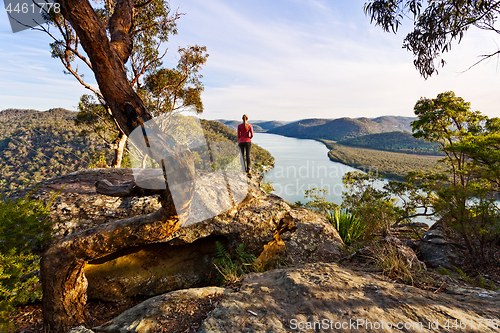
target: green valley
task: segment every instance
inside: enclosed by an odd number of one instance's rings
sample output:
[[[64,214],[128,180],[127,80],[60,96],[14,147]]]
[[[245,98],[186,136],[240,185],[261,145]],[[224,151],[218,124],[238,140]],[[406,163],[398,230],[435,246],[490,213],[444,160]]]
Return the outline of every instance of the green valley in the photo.
[[[43,112],[32,110],[9,109],[0,112],[0,168],[1,172],[0,187],[0,194],[19,190],[36,184],[44,180],[88,167],[104,167],[110,163],[114,152],[96,135],[90,132],[88,136],[80,136],[81,128],[75,126],[74,121],[77,113],[59,108],[55,108]],[[210,121],[201,119],[201,124],[208,142],[237,142],[235,131],[216,121]],[[274,160],[270,153],[254,144],[252,151],[252,160],[260,165],[272,165]],[[121,166],[127,166],[128,161],[126,157]]]

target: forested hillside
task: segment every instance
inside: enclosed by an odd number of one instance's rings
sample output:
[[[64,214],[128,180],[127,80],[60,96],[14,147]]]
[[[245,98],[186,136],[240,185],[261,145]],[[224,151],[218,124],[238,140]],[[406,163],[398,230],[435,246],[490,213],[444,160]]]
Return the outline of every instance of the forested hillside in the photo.
[[[85,137],[80,136],[81,129],[74,125],[75,112],[62,109],[53,109],[43,112],[32,110],[20,110],[9,109],[0,112],[0,194],[18,190],[35,184],[43,180],[84,168],[104,166],[105,160],[110,164],[113,154],[96,135],[91,134]],[[207,141],[230,141],[237,142],[236,132],[217,122],[201,120]],[[274,161],[270,153],[261,148],[254,145],[252,152],[253,161],[266,165],[272,164]],[[125,158],[125,163],[129,159]]]
[[[438,144],[425,141],[422,139],[417,139],[409,132],[394,131],[396,132],[391,132],[372,134],[357,137],[340,141],[337,143],[347,146],[374,149],[388,151],[424,155],[443,155],[443,152],[439,148]]]
[[[379,175],[385,178],[403,181],[405,176],[412,171],[422,171],[426,172],[434,169],[438,162],[438,158],[434,156],[420,156],[409,154],[393,152],[388,152],[379,150],[345,146],[332,141],[325,140],[321,140],[330,150],[327,154],[331,161],[342,163],[362,170],[366,172],[371,172]]]
[[[310,139],[323,139],[335,141],[343,140],[369,134],[396,131],[411,130],[410,122],[415,118],[405,117],[386,116],[373,119],[365,118],[359,118],[355,119],[346,117],[337,119],[306,119],[295,122],[269,130],[268,133],[281,135],[290,137]]]
[[[45,179],[87,167],[92,162],[92,158],[104,149],[97,138],[92,136],[85,138],[79,135],[80,130],[74,125],[75,112],[62,109],[53,109],[43,112],[32,110],[11,110],[0,111],[0,168],[1,172],[0,187],[0,193],[14,191],[37,183]]]
[[[237,138],[236,131],[217,121],[212,121],[208,120],[200,119],[202,127],[205,133],[206,140],[209,142],[224,142],[228,141],[237,142]],[[262,148],[255,144],[252,144],[251,155],[252,161],[255,163],[259,163],[263,165],[274,165],[274,159],[270,153],[266,150]]]

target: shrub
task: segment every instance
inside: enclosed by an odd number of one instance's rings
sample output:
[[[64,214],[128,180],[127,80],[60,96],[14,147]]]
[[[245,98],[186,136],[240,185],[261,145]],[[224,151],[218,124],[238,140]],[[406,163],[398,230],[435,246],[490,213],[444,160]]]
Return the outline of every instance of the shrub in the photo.
[[[372,251],[373,258],[377,267],[387,276],[392,279],[400,281],[407,284],[412,284],[418,275],[419,273],[419,268],[412,266],[401,252],[397,249],[395,245],[389,244],[377,245],[373,246]]]
[[[315,187],[309,190],[305,190],[305,194],[304,198],[310,200],[305,203],[298,201],[294,204],[297,206],[306,208],[321,214],[326,214],[328,211],[337,209],[338,205],[334,203],[326,201],[325,195],[329,193],[327,189],[319,189]]]
[[[269,194],[275,189],[272,184],[272,181],[263,181],[260,183],[260,187],[265,193]]]
[[[329,211],[327,212],[326,216],[328,220],[335,228],[338,232],[345,245],[349,246],[355,242],[355,241],[363,236],[366,227],[363,221],[361,220],[353,214],[350,213],[345,210],[335,209],[337,210]]]
[[[41,298],[41,291],[39,287],[38,271],[39,267],[39,257],[33,253],[34,249],[41,252],[51,239],[52,231],[52,224],[47,218],[52,202],[57,194],[53,196],[49,205],[37,200],[30,199],[31,193],[26,196],[15,201],[0,199],[0,322],[5,319],[8,314],[17,305]]]
[[[0,253],[0,321],[4,320],[8,313],[12,311],[16,305],[28,303],[40,299],[42,295],[37,275],[39,262],[39,257],[28,251],[19,253],[12,249],[6,253]]]

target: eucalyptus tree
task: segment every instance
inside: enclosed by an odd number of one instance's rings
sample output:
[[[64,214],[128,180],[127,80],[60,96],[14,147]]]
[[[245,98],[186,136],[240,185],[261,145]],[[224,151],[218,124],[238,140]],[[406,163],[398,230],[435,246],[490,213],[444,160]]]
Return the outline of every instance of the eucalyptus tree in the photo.
[[[500,31],[496,26],[500,10],[500,2],[495,0],[373,0],[366,3],[364,7],[365,12],[375,24],[380,26],[386,31],[396,33],[405,19],[413,19],[413,31],[409,32],[403,42],[403,47],[414,54],[414,65],[425,79],[437,72],[437,67],[446,65],[442,55],[450,50],[454,42],[460,43],[468,30],[472,27],[498,34]],[[496,49],[482,56],[476,64],[492,57],[500,55],[500,50]]]
[[[478,111],[472,111],[470,105],[451,91],[439,94],[435,99],[421,98],[414,107],[415,113],[418,117],[412,124],[415,137],[438,143],[446,155],[442,161],[446,167],[441,171],[441,180],[433,179],[428,175],[421,175],[422,183],[427,183],[426,190],[436,193],[436,198],[433,203],[434,212],[463,240],[471,258],[476,258],[476,263],[483,263],[488,261],[488,254],[500,234],[500,216],[499,208],[495,203],[498,193],[498,165],[500,161],[500,156],[498,152],[500,135],[498,118],[489,119]]]
[[[132,23],[125,31],[120,26],[124,23],[116,18],[115,11],[120,1],[112,0],[105,0],[96,2],[95,14],[103,23],[111,37],[112,47],[123,55],[122,60],[128,81],[137,92],[144,89],[143,84],[147,76],[155,74],[162,69],[162,60],[167,53],[168,49],[164,47],[170,36],[177,33],[176,22],[182,15],[177,12],[172,12],[168,2],[161,0],[150,0],[134,4],[131,17]],[[85,79],[77,65],[82,63],[93,71],[93,65],[82,48],[81,39],[75,29],[62,13],[51,12],[50,28],[39,27],[55,40],[50,44],[52,56],[59,59],[65,68],[65,73],[71,75],[90,91],[92,95],[83,95],[78,106],[79,113],[76,119],[76,124],[84,127],[82,134],[92,130],[116,153],[111,166],[120,167],[127,138],[126,134],[118,124],[100,89],[89,84]],[[186,58],[186,54],[194,50],[202,50],[202,54],[193,55],[192,58],[202,59],[204,64],[208,56],[205,47],[194,46],[178,50],[181,54],[181,59]],[[201,82],[197,80],[192,88],[197,94],[200,106],[198,112],[203,110],[200,95],[203,90]],[[123,37],[128,41],[118,46]],[[196,76],[198,73],[188,73],[187,76]],[[51,28],[55,28],[58,33],[53,34]],[[139,93],[143,97],[148,97],[143,94]],[[197,67],[196,72],[201,68]],[[184,86],[190,84],[186,82]]]
[[[158,131],[145,136],[140,148],[151,152],[152,156],[159,164],[172,169],[173,179],[165,180],[166,189],[146,191],[130,184],[116,195],[138,195],[159,194],[161,208],[153,213],[108,223],[83,232],[70,235],[54,242],[42,256],[41,265],[41,276],[43,291],[44,332],[65,332],[85,321],[85,312],[87,281],[83,269],[89,261],[106,256],[126,248],[162,241],[180,228],[181,217],[187,214],[194,194],[194,182],[195,176],[193,154],[182,147],[168,144],[175,141],[169,133]],[[142,127],[144,133],[145,123],[154,118],[137,92],[137,86],[141,84],[140,79],[133,80],[158,65],[158,60],[142,60],[134,63],[134,43],[152,45],[154,38],[148,39],[147,31],[152,27],[158,30],[158,36],[173,30],[178,13],[149,17],[146,12],[154,10],[161,0],[136,1],[132,0],[110,0],[93,6],[89,0],[59,0],[61,17],[52,12],[54,23],[63,36],[59,43],[56,37],[53,53],[70,69],[75,56],[85,63],[93,72],[98,85],[98,89],[84,82],[76,70],[70,73],[96,95],[109,111],[119,130],[128,136],[138,127]],[[183,183],[183,192],[175,205],[168,185]]]

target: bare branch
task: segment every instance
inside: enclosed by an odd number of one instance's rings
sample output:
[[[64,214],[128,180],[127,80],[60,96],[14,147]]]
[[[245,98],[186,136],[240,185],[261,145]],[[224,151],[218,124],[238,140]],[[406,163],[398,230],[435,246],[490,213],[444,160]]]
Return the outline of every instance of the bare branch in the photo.
[[[469,70],[473,67],[490,58],[495,56],[496,55],[500,57],[500,50],[497,51],[491,54],[485,55],[480,55],[481,59],[475,63],[465,70],[459,73],[461,73],[461,74],[466,72]]]

